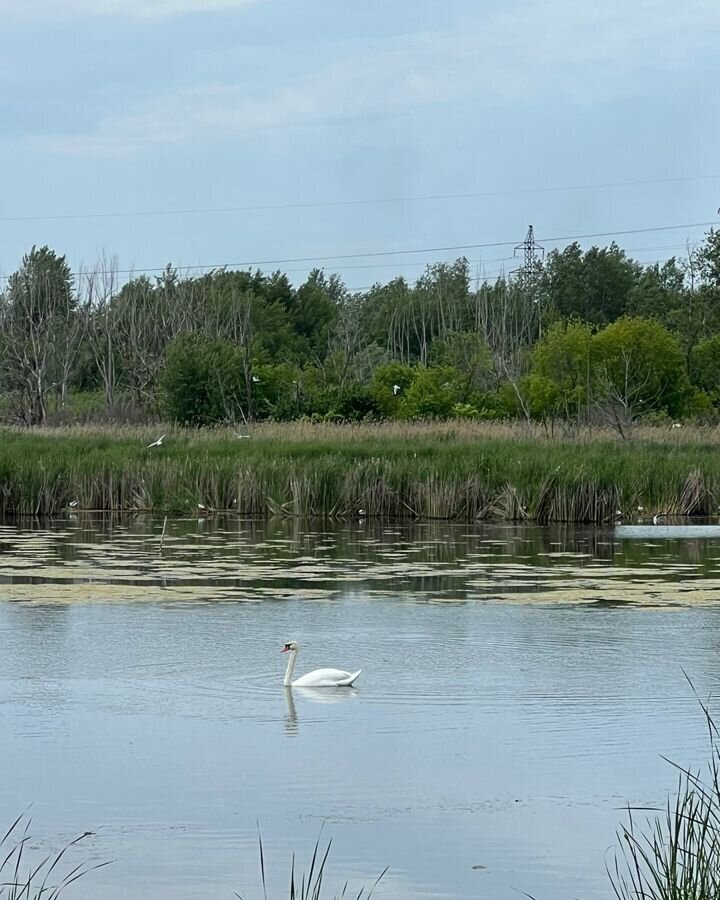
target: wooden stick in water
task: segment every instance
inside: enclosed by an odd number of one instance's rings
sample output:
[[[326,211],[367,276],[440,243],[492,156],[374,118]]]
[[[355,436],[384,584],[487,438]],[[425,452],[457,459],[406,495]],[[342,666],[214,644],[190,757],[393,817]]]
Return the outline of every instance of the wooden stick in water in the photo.
[[[159,548],[159,552],[161,555],[163,548],[163,544],[166,530],[167,520],[167,516],[164,517],[163,527],[161,535]]]

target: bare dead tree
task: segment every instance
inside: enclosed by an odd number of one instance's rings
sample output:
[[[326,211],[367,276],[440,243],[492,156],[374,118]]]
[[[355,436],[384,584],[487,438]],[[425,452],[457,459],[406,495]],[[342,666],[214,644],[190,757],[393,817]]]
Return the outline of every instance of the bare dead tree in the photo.
[[[108,259],[103,256],[93,269],[80,275],[79,282],[81,307],[86,323],[86,333],[88,344],[91,349],[97,370],[103,385],[106,405],[109,409],[114,405],[117,380],[117,340],[114,301],[118,288],[117,258]]]
[[[131,280],[119,291],[112,302],[112,314],[113,329],[124,364],[123,376],[136,405],[157,408],[157,390],[159,374],[163,368],[165,351],[176,336],[186,329],[189,319],[186,291],[182,290],[172,269],[168,268],[154,286],[146,277]]]
[[[520,387],[520,381],[526,370],[528,351],[539,335],[540,317],[539,306],[526,295],[514,281],[501,278],[494,285],[480,284],[475,293],[475,308],[473,317],[482,334],[491,355],[498,385],[505,380],[511,385],[524,415],[529,422],[530,412]]]
[[[333,369],[333,381],[339,389],[343,390],[350,376],[358,377],[358,358],[368,344],[368,338],[363,319],[363,309],[361,297],[346,297],[339,309],[337,318],[328,340],[328,354],[323,363],[323,373],[326,377],[331,365]]]

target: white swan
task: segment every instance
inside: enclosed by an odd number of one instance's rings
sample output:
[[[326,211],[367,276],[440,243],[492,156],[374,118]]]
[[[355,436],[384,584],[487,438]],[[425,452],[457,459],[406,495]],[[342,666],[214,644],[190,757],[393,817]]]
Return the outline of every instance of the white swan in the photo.
[[[297,641],[290,641],[285,644],[281,652],[289,652],[290,654],[284,680],[284,686],[301,687],[351,687],[360,674],[361,670],[353,673],[331,668],[317,669],[293,681],[292,676],[296,662],[299,645]]]

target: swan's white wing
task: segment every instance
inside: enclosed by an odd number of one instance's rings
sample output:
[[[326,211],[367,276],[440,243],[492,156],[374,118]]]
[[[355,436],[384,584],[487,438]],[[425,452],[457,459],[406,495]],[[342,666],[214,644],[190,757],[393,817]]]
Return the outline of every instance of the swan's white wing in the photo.
[[[293,682],[293,686],[302,687],[318,687],[351,686],[361,672],[351,673],[342,670],[327,668],[315,670],[300,677]]]

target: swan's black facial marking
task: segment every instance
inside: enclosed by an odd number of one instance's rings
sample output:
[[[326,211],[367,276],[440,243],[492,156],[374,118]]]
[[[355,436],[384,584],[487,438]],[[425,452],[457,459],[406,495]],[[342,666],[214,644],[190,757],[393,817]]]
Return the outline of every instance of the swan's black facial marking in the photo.
[[[286,643],[281,651],[282,652],[287,652],[291,650],[291,645],[288,641],[288,643]]]

